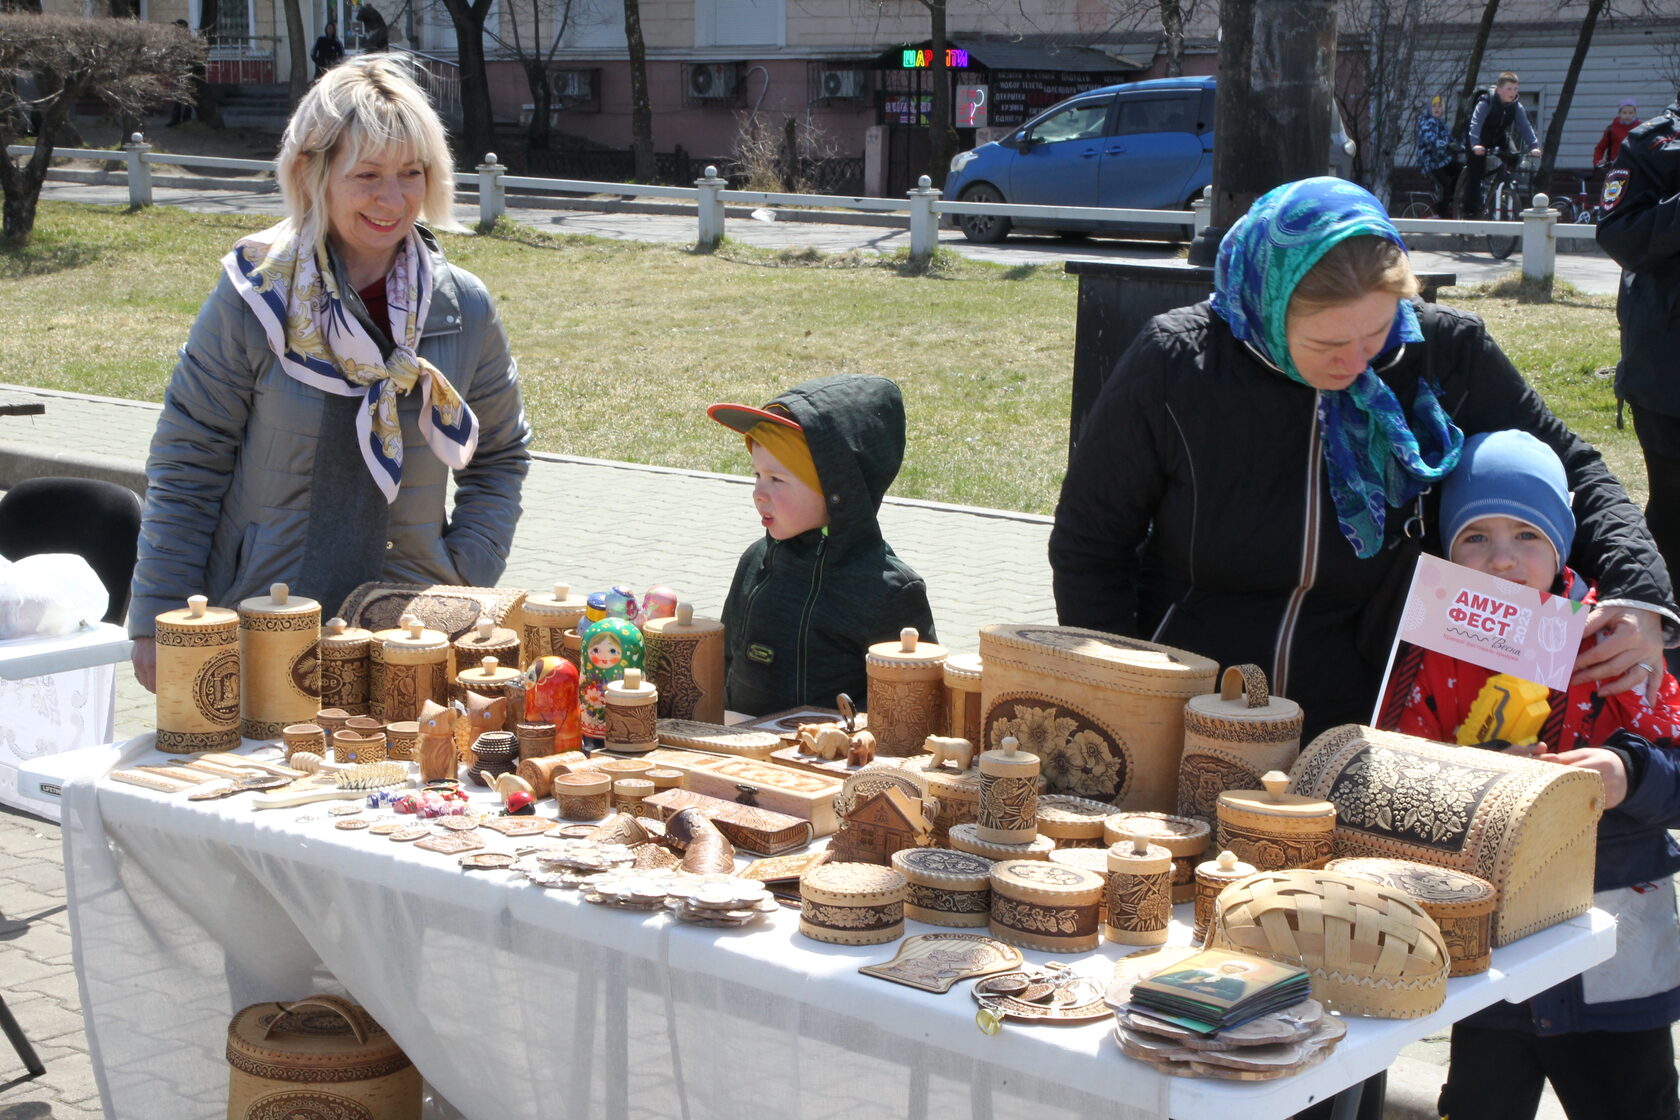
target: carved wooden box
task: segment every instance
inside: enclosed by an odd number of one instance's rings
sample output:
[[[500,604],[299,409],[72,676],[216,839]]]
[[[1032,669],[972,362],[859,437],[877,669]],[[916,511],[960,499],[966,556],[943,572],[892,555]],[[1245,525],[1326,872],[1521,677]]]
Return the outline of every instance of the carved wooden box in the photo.
[[[684,789],[665,789],[643,798],[640,812],[665,821],[684,809],[695,808],[709,819],[730,842],[742,850],[766,856],[774,855],[804,847],[813,839],[812,824],[807,820],[762,808],[757,808]]]
[[[904,931],[904,902],[908,887],[904,876],[891,868],[862,863],[829,863],[809,870],[800,876],[801,912],[799,932],[815,940],[844,945],[872,945],[896,940]]]
[[[689,770],[684,788],[723,799],[791,815],[810,821],[816,836],[828,836],[838,828],[839,821],[833,801],[844,783],[834,778],[745,758],[720,758],[713,762]]]
[[[1292,790],[1336,804],[1335,855],[1395,857],[1455,869],[1491,882],[1499,896],[1491,925],[1495,948],[1585,912],[1592,904],[1597,827],[1603,804],[1602,781],[1590,771],[1469,747],[1447,746],[1354,724],[1325,731],[1305,750],[1292,773]]]
[[[1186,651],[1085,629],[1027,625],[993,625],[981,629],[984,746],[995,747],[1007,734],[1019,739],[1021,749],[1040,757],[1049,792],[1111,802],[1121,808],[1171,812],[1176,809],[1179,760],[1184,741],[1184,702],[1211,690],[1218,666],[1211,660]]]

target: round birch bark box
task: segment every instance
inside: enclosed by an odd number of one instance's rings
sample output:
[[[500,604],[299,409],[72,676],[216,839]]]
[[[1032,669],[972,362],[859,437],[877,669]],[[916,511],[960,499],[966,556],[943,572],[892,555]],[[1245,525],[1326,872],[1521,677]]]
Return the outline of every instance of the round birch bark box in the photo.
[[[904,914],[912,919],[936,925],[961,928],[986,926],[989,922],[991,861],[977,855],[937,848],[909,848],[895,852],[891,857],[892,866],[909,882]]]
[[[1491,959],[1491,921],[1497,898],[1496,888],[1486,880],[1463,872],[1407,860],[1372,857],[1350,857],[1331,860],[1325,869],[1402,890],[1438,923],[1451,959],[1449,977],[1472,975],[1488,970]]]
[[[1103,849],[1107,846],[1104,837],[1104,820],[1116,812],[1114,804],[1063,794],[1048,794],[1039,797],[1037,809],[1037,832],[1053,839],[1058,849],[1077,848]]]
[[[872,864],[844,862],[821,865],[800,875],[801,914],[799,929],[803,935],[818,941],[846,945],[872,945],[894,941],[904,933],[904,902],[909,889],[905,876],[894,869]]]
[[[551,780],[551,792],[557,803],[559,818],[569,820],[598,820],[607,816],[611,808],[612,775],[594,770],[580,770],[554,775]]]
[[[1092,871],[1039,860],[1007,860],[994,864],[990,873],[991,901],[989,928],[992,935],[1017,946],[1051,952],[1082,952],[1095,948],[1101,939],[1099,909],[1106,886],[1105,876]]]
[[[345,619],[334,617],[325,624],[320,639],[321,673],[321,705],[323,709],[338,709],[353,715],[366,714],[369,709],[370,670],[369,659],[373,636],[370,630],[350,626]]]
[[[156,617],[157,676],[156,685],[157,749],[169,753],[187,753],[238,748],[240,741],[240,646],[237,612],[209,607],[206,595],[190,596],[187,608],[164,612]]]
[[[1219,692],[1191,698],[1186,704],[1184,714],[1184,751],[1179,765],[1178,813],[1214,822],[1218,796],[1226,790],[1259,788],[1261,776],[1272,770],[1287,771],[1299,755],[1303,713],[1295,701],[1271,695],[1264,672],[1257,665],[1245,664],[1225,669]]]
[[[228,1120],[267,1120],[280,1117],[363,1118],[367,1120],[419,1120],[422,1107],[421,1075],[388,1033],[361,1007],[337,996],[316,995],[291,1003],[261,1003],[244,1008],[230,1021],[225,1054],[230,1066]]]
[[[585,597],[572,595],[568,584],[558,583],[553,585],[552,592],[528,595],[522,604],[521,625],[521,647],[524,666],[543,656],[566,656],[565,632],[576,627],[585,614],[587,603]],[[575,653],[571,660],[576,663]]]
[[[319,644],[322,618],[320,604],[311,599],[291,596],[286,583],[272,584],[269,595],[246,599],[239,603],[241,728],[242,737],[254,739],[279,739],[286,725],[310,721],[322,707]]]
[[[946,705],[943,667],[949,653],[944,646],[921,641],[915,628],[904,628],[898,642],[884,642],[869,647],[865,658],[868,681],[868,729],[875,737],[877,755],[889,757],[912,757],[920,753],[927,735],[945,734]]]
[[[454,670],[457,678],[490,658],[495,658],[500,666],[518,675],[523,664],[519,632],[509,627],[500,627],[488,618],[480,618],[471,632],[455,640],[453,644]]]
[[[1304,867],[1321,867],[1333,856],[1333,836],[1336,825],[1336,808],[1332,802],[1286,792],[1290,779],[1281,771],[1270,771],[1262,778],[1263,790],[1230,790],[1218,795],[1216,845],[1262,871]]]
[[[1154,812],[1121,812],[1104,819],[1104,840],[1109,845],[1125,842],[1133,835],[1141,835],[1151,843],[1167,848],[1173,859],[1172,884],[1173,904],[1189,902],[1195,897],[1196,867],[1202,861],[1211,840],[1212,829],[1208,823],[1199,819]]]

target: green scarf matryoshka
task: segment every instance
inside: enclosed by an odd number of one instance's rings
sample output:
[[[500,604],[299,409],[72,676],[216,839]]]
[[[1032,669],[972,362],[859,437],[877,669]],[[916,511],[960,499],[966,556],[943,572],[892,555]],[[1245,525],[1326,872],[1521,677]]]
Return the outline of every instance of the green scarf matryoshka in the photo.
[[[580,702],[582,733],[585,738],[604,739],[606,731],[604,691],[607,684],[622,679],[626,668],[644,668],[644,642],[640,629],[626,618],[614,616],[601,619],[588,625],[581,635],[580,662]]]

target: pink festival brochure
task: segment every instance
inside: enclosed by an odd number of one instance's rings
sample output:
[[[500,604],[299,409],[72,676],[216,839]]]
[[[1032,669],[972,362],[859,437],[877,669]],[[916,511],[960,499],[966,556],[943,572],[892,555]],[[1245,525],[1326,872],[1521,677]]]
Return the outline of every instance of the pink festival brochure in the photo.
[[[1442,653],[1499,673],[1504,673],[1557,690],[1567,689],[1590,610],[1583,604],[1476,571],[1430,555],[1419,557],[1379,696],[1386,697],[1396,662],[1407,644]],[[1381,700],[1372,722],[1380,727]]]

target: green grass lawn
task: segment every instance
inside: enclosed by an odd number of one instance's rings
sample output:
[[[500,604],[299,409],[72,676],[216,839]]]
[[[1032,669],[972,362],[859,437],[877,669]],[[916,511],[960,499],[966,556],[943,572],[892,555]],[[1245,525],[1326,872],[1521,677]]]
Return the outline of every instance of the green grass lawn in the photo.
[[[723,399],[758,404],[803,379],[838,372],[876,373],[900,382],[907,399],[911,439],[897,495],[1043,513],[1053,508],[1065,458],[1077,282],[1057,268],[1007,268],[942,256],[926,275],[914,275],[893,259],[772,254],[729,245],[708,256],[665,245],[567,238],[504,225],[489,237],[443,235],[449,258],[484,278],[497,301],[519,363],[538,450],[744,475],[748,461],[741,442],[704,417],[704,405]],[[196,311],[218,278],[218,260],[241,234],[267,225],[265,218],[43,203],[31,246],[0,258],[0,381],[157,402]],[[1617,360],[1613,300],[1567,294],[1551,303],[1521,303],[1508,295],[1452,289],[1446,298],[1484,316],[1503,347],[1567,422],[1602,448],[1623,479],[1643,491],[1643,474],[1631,428],[1616,432],[1610,381],[1597,373]]]

